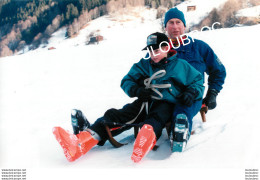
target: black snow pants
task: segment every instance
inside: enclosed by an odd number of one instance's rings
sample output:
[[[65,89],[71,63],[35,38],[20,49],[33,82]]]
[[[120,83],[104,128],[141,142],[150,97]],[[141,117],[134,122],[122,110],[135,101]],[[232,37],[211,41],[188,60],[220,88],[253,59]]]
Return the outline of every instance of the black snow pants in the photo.
[[[109,122],[113,122],[122,123],[124,124],[132,120],[137,116],[140,111],[142,105],[142,101],[137,100],[130,104],[126,104],[122,109],[110,109],[105,112],[104,116],[96,120],[94,124],[91,125],[90,129],[94,131],[99,135],[102,140],[100,141],[98,145],[104,145],[104,144],[108,139],[108,135],[105,129],[104,123]],[[158,140],[162,133],[162,131],[165,126],[167,122],[171,120],[174,108],[174,104],[164,101],[159,100],[155,100],[155,101],[148,102],[149,106],[149,111],[147,115],[145,109],[145,107],[141,112],[138,117],[133,123],[138,124],[136,123],[148,124],[152,126],[154,130],[156,136]],[[129,127],[125,127],[117,129],[111,132],[113,137],[114,136],[118,135],[121,133],[131,128],[131,127],[127,126]],[[116,127],[118,126],[109,125],[110,128]]]

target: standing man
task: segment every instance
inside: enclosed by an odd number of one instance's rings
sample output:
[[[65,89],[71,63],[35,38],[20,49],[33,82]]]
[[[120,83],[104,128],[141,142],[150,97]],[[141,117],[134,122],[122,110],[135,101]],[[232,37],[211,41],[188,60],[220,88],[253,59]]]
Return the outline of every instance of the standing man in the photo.
[[[176,8],[172,8],[166,12],[164,22],[165,29],[171,42],[171,50],[177,50],[177,57],[185,60],[195,68],[202,74],[204,81],[204,74],[207,73],[208,75],[208,90],[205,98],[198,101],[194,101],[191,106],[184,105],[180,103],[178,106],[175,106],[173,116],[173,122],[175,122],[176,114],[184,113],[187,117],[190,126],[189,132],[191,132],[192,122],[193,117],[198,113],[203,103],[211,110],[215,108],[217,104],[216,99],[217,96],[221,90],[226,76],[226,71],[224,66],[218,58],[217,56],[208,44],[200,40],[196,39],[192,39],[184,35],[186,24],[185,18],[183,12]],[[172,135],[172,139],[176,141],[184,141],[178,135],[175,131],[176,128],[172,127],[173,129]],[[190,92],[191,96],[197,92]]]

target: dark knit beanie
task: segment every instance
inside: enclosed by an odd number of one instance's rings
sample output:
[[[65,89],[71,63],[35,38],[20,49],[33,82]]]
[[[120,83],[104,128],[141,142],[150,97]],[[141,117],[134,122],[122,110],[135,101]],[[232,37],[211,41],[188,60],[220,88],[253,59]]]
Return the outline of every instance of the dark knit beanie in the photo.
[[[166,27],[167,22],[171,19],[175,18],[179,19],[183,22],[185,27],[186,27],[186,23],[185,18],[183,12],[179,10],[176,8],[172,8],[165,13],[164,26]]]

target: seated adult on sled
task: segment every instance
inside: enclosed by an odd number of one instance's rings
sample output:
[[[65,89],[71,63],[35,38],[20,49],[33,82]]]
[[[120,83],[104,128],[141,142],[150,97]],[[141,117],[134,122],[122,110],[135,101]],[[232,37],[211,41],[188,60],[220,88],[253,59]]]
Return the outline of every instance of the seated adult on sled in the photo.
[[[205,98],[194,102],[191,106],[186,106],[181,103],[175,106],[173,117],[172,121],[174,122],[177,114],[182,113],[186,115],[188,119],[190,130],[191,132],[192,124],[192,120],[195,115],[199,112],[203,103],[203,107],[206,106],[206,109],[210,110],[214,109],[217,105],[216,99],[223,87],[224,81],[226,77],[226,71],[224,66],[218,57],[213,50],[208,44],[203,41],[198,39],[194,39],[185,34],[186,25],[186,21],[183,12],[176,8],[172,8],[165,13],[164,24],[165,30],[171,43],[170,42],[171,49],[177,50],[177,57],[185,60],[197,70],[202,74],[204,82],[204,74],[208,74],[208,89]]]
[[[121,87],[129,97],[137,97],[137,100],[130,104],[125,105],[122,109],[110,109],[105,112],[104,116],[98,119],[91,126],[80,110],[73,110],[71,115],[74,134],[70,134],[60,127],[54,127],[53,132],[57,140],[63,148],[65,156],[69,161],[73,161],[83,155],[96,145],[103,145],[109,138],[105,126],[109,126],[112,136],[115,136],[132,127],[131,124],[139,124],[141,128],[134,144],[134,149],[131,158],[134,162],[139,162],[154,146],[161,135],[167,121],[171,120],[176,104],[181,104],[185,106],[190,106],[196,101],[202,99],[204,89],[202,75],[186,61],[178,58],[175,50],[169,51],[169,41],[166,35],[158,32],[148,36],[147,41],[147,46],[142,50],[149,49],[151,57],[148,59],[142,59],[137,63],[134,64],[128,73],[121,81]],[[185,114],[180,113],[176,115],[172,128],[172,152],[176,151],[181,152],[189,139],[190,131],[188,120]],[[117,125],[122,123],[122,127]]]

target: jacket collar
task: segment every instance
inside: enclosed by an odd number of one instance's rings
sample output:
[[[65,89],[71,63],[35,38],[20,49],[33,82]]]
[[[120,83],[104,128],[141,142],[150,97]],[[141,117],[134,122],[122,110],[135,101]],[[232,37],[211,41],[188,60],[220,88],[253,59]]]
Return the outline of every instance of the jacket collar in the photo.
[[[177,51],[176,51],[172,49],[170,50],[169,50],[167,58],[166,57],[162,59],[159,63],[154,63],[150,58],[150,62],[153,67],[162,67],[166,65],[171,61],[175,60],[177,57]]]

